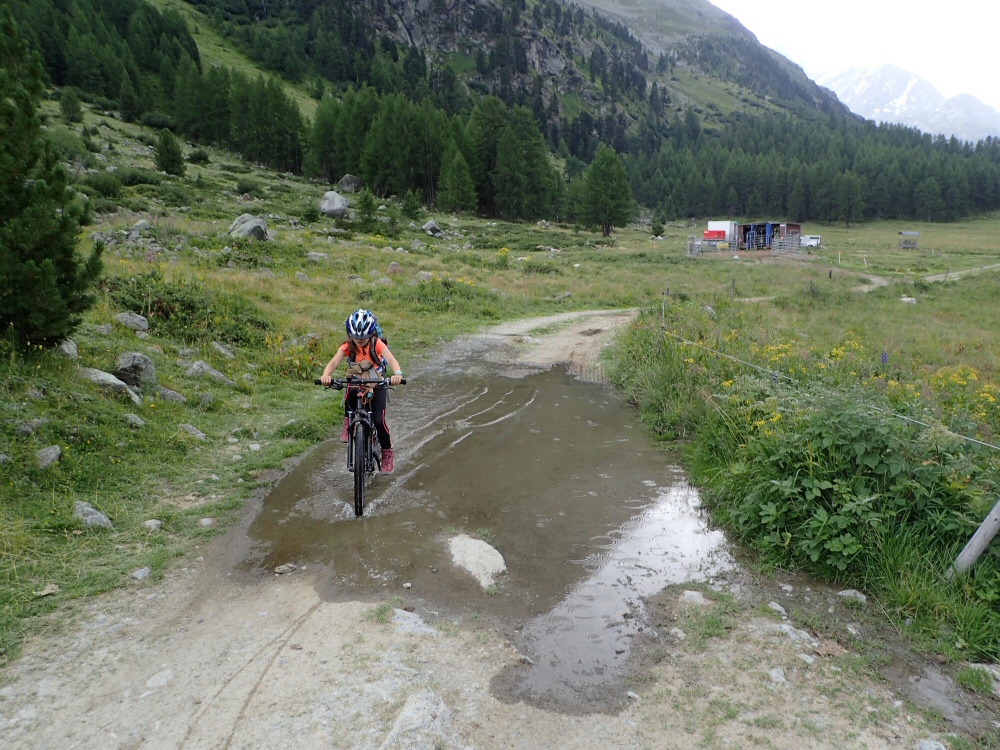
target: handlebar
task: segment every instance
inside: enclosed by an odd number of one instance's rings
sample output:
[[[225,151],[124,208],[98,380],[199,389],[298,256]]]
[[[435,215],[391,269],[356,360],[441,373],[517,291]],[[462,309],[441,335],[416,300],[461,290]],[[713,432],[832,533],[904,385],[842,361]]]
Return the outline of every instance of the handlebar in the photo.
[[[345,379],[332,378],[329,387],[340,390],[350,386],[359,387],[388,388],[392,386],[389,378],[379,379],[358,379],[349,376]],[[324,385],[320,379],[315,379],[313,384],[320,385]],[[408,382],[404,377],[400,384],[404,385]]]

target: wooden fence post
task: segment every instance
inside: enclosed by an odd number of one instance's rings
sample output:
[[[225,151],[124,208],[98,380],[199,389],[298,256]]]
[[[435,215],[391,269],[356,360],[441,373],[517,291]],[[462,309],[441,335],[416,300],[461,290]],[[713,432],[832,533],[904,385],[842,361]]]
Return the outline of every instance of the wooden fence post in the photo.
[[[953,563],[946,576],[949,580],[968,571],[975,563],[989,545],[1000,529],[1000,502],[998,502]]]

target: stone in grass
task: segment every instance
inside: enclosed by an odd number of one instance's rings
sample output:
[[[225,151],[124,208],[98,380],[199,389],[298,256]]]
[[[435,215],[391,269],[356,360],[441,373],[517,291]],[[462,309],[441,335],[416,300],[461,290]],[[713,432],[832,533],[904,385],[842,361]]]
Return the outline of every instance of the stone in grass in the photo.
[[[856,601],[862,604],[867,604],[867,599],[865,595],[859,591],[853,589],[849,589],[838,592],[837,596],[849,600]]]
[[[63,356],[70,359],[79,359],[79,354],[78,347],[75,341],[71,339],[66,339],[58,347],[57,352]]]
[[[108,517],[89,503],[82,501],[75,501],[73,517],[81,523],[84,527],[89,528],[99,527],[113,529],[112,523]]]
[[[128,385],[117,377],[109,373],[92,368],[80,368],[79,371],[80,376],[100,386],[108,388],[118,393],[126,394],[135,404],[142,404],[141,398],[129,389]]]
[[[148,321],[144,316],[131,312],[125,312],[115,316],[115,321],[129,329],[136,331],[148,331],[149,327]]]
[[[177,392],[162,386],[159,386],[156,392],[159,397],[166,401],[183,404],[187,401],[186,397]]]
[[[9,464],[13,461],[7,454],[1,453],[0,452],[0,465]]]
[[[199,441],[203,441],[207,440],[207,436],[202,432],[192,425],[188,424],[179,424],[178,427],[194,437]]]
[[[144,567],[134,571],[130,574],[133,579],[138,580],[142,580],[146,578],[150,575],[151,571],[150,567]]]
[[[154,363],[148,356],[140,352],[130,352],[121,355],[116,364],[115,376],[128,385],[141,387],[147,384],[156,385],[156,372]]]
[[[197,360],[184,374],[189,377],[205,377],[216,380],[230,386],[236,386],[236,383],[222,373],[208,365],[205,361]]]
[[[219,342],[217,341],[213,341],[210,346],[216,352],[229,360],[235,359],[236,355],[228,348]]]
[[[57,445],[53,445],[38,451],[36,455],[38,460],[39,467],[42,469],[48,469],[60,460],[61,456],[61,447]]]
[[[209,517],[199,519],[199,526],[207,528],[215,525],[217,519]]]
[[[710,604],[709,600],[705,598],[701,592],[689,590],[684,590],[679,600],[683,604],[690,604],[700,606],[705,606]]]
[[[144,528],[151,532],[155,532],[159,531],[162,527],[163,522],[158,519],[148,519],[142,523]]]
[[[136,414],[129,413],[124,415],[124,418],[128,425],[132,427],[139,428],[143,427],[146,424],[144,420]]]

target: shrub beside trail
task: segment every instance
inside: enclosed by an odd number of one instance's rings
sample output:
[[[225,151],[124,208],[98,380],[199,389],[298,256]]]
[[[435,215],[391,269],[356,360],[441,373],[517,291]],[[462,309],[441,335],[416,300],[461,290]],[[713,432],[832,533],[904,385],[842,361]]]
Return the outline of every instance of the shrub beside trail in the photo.
[[[666,439],[686,438],[689,465],[716,520],[758,553],[765,566],[799,569],[873,594],[902,632],[953,658],[996,660],[1000,655],[1000,565],[988,551],[967,575],[953,582],[945,578],[948,567],[997,500],[997,453],[967,441],[944,426],[941,421],[970,415],[950,409],[945,394],[894,384],[912,396],[894,403],[879,372],[886,358],[852,356],[864,348],[856,341],[819,356],[788,342],[761,343],[763,332],[739,328],[740,312],[718,314],[678,302],[641,317],[619,342],[612,377],[640,407],[646,420]]]

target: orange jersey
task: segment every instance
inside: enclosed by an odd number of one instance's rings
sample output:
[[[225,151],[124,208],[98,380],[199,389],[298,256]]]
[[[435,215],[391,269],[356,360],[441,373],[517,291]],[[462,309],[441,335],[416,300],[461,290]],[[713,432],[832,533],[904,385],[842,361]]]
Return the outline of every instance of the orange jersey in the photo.
[[[358,362],[369,361],[378,372],[384,375],[385,367],[384,360],[388,348],[384,341],[373,336],[366,345],[358,347],[358,353],[356,357],[353,361]],[[346,342],[338,349],[350,360],[350,344]],[[374,356],[371,350],[373,340],[374,342]]]

